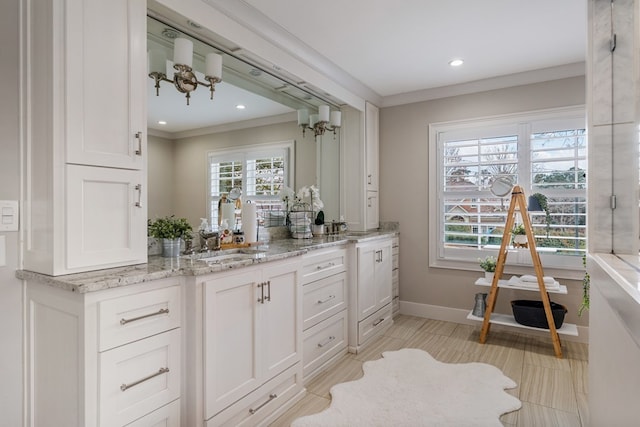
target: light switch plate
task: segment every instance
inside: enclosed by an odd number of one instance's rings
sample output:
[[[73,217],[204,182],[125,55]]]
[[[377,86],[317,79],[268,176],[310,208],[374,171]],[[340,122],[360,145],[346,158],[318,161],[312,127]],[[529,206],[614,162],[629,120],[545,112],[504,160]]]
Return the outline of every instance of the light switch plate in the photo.
[[[0,231],[18,231],[19,227],[19,205],[17,200],[0,200]]]

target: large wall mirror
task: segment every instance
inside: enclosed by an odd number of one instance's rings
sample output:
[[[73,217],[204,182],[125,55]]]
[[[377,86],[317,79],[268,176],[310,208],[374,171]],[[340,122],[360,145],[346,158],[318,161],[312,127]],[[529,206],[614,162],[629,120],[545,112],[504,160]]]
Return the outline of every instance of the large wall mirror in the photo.
[[[163,52],[166,58],[167,78],[173,79],[174,42],[176,38],[187,38],[193,42],[193,68],[198,80],[204,82],[205,58],[207,53],[213,52],[222,55],[222,82],[216,84],[212,100],[209,88],[200,85],[190,93],[189,101],[171,82],[161,82],[158,89],[153,78],[148,78],[148,218],[174,215],[187,218],[195,228],[203,217],[210,218],[211,208],[209,196],[211,185],[209,155],[239,151],[251,153],[276,145],[289,147],[291,170],[289,186],[296,189],[305,186],[315,185],[320,189],[326,220],[338,219],[340,215],[340,135],[329,132],[314,138],[313,132],[307,131],[304,137],[298,123],[297,109],[306,108],[312,113],[321,105],[329,105],[332,110],[338,110],[340,102],[327,94],[320,96],[286,79],[284,70],[269,70],[248,62],[239,51],[230,51],[204,36],[202,30],[194,26],[194,31],[180,27],[161,17],[149,16],[147,24],[148,51]]]

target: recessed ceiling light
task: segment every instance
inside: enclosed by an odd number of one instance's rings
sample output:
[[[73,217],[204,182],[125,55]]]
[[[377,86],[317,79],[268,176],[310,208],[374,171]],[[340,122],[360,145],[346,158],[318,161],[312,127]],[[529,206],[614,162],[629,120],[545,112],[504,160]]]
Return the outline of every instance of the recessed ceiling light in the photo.
[[[162,125],[166,125],[168,123],[165,121],[161,121],[163,120],[159,121],[158,120],[158,124]]]
[[[238,104],[237,106],[236,104],[236,109],[242,110],[246,108],[246,106],[242,104]]]
[[[461,66],[464,62],[464,60],[462,59],[454,59],[449,62],[449,64],[450,66],[455,67]]]

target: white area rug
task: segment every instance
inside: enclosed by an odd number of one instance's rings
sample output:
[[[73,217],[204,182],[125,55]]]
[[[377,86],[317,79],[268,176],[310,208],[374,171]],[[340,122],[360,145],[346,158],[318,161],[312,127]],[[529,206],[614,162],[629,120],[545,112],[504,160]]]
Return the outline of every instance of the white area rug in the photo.
[[[292,427],[343,426],[355,427],[364,426],[390,426],[394,427],[441,426],[463,427],[470,426],[503,426],[499,420],[500,415],[521,408],[521,402],[503,390],[518,385],[492,365],[482,363],[448,364],[437,361],[426,352],[418,349],[403,349],[398,351],[383,353],[383,359],[363,363],[364,376],[359,380],[338,384],[331,388],[332,401],[330,407],[320,413],[299,418],[292,423]]]

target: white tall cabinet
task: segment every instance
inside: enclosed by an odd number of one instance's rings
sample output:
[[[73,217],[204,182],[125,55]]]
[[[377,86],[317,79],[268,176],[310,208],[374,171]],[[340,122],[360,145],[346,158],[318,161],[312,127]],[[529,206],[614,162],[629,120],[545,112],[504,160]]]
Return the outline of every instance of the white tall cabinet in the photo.
[[[389,236],[381,239],[359,243],[350,248],[351,282],[349,299],[353,302],[350,304],[349,327],[349,345],[350,351],[357,353],[367,341],[383,332],[393,323],[392,316],[392,240]]]
[[[146,262],[146,63],[146,2],[142,0],[24,0],[26,12],[24,29],[25,109],[29,120],[25,122],[26,159],[25,176],[25,269],[52,275],[57,275]]]
[[[379,109],[374,105],[366,102],[364,112],[350,107],[343,107],[344,119],[345,126],[342,132],[344,166],[343,175],[347,184],[344,189],[344,210],[348,224],[350,230],[359,231],[371,230],[379,227]]]

